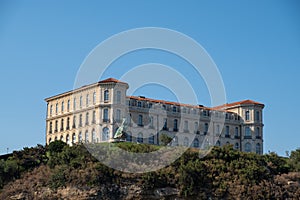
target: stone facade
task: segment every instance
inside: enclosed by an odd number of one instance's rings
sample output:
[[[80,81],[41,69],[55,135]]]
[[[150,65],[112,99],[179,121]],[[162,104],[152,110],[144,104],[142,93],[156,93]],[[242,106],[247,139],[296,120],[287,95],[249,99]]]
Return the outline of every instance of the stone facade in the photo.
[[[127,83],[111,78],[45,99],[47,103],[46,134],[46,143],[48,144],[55,140],[62,140],[70,145],[78,143],[93,143],[113,141],[114,134],[120,125],[123,119],[125,119],[125,133],[127,141],[142,143],[159,144],[159,136],[164,133],[173,139],[170,145],[176,146],[180,145],[198,148],[206,148],[213,145],[220,145],[231,144],[237,149],[248,152],[255,152],[259,154],[263,154],[263,104],[250,100],[241,101],[212,108],[205,107],[201,105],[191,105],[146,98],[142,96],[126,96],[126,92],[129,86]]]

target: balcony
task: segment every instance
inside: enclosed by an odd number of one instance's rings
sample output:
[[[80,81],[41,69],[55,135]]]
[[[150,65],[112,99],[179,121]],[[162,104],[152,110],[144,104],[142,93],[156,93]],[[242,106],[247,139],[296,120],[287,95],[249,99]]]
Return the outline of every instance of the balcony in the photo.
[[[244,136],[244,139],[252,139],[252,136]]]
[[[240,136],[236,135],[233,137],[236,139],[240,139]]]

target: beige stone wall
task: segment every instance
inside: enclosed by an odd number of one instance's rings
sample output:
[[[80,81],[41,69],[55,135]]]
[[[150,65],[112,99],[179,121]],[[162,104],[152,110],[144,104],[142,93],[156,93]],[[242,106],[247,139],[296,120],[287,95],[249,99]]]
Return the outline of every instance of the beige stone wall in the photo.
[[[237,105],[227,108],[226,112],[217,111],[206,108],[198,108],[195,106],[179,106],[168,103],[154,102],[140,98],[133,100],[126,96],[127,84],[104,83],[102,84],[97,83],[58,95],[46,99],[47,103],[46,136],[46,144],[57,139],[61,139],[69,144],[78,143],[80,137],[83,142],[102,142],[113,137],[116,130],[120,125],[123,118],[127,118],[127,133],[132,134],[132,142],[141,141],[141,136],[143,143],[150,143],[159,144],[159,135],[164,133],[174,138],[171,145],[194,145],[193,141],[196,137],[200,146],[221,145],[232,144],[235,148],[244,151],[248,150],[262,154],[263,152],[263,106],[251,104],[247,105]],[[104,120],[104,109],[108,110],[108,121]],[[250,127],[250,136],[245,137],[246,131],[246,127]],[[138,125],[139,115],[143,117],[142,126]],[[178,119],[177,128],[179,130],[174,130],[174,120]],[[105,99],[104,91],[109,91],[108,99]],[[222,126],[222,116],[226,116],[224,126]],[[167,129],[163,129],[165,119],[167,119]],[[106,128],[110,129],[107,136],[103,133]],[[246,120],[246,112],[249,111],[249,119]],[[80,115],[82,119],[82,123],[80,127]],[[50,123],[52,123],[52,131],[50,131]],[[214,120],[210,123],[211,115]],[[88,124],[86,122],[88,112]],[[255,132],[259,127],[259,133]],[[172,108],[176,107],[175,112]],[[153,105],[150,109],[150,103]],[[76,118],[74,127],[74,118]],[[205,129],[208,124],[208,130]],[[235,132],[238,128],[238,134]],[[131,103],[128,107],[129,100]]]

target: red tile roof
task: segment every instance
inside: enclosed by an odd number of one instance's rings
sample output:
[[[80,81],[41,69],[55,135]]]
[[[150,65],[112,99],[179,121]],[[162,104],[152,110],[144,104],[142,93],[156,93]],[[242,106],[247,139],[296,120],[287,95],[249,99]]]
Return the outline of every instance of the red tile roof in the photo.
[[[214,107],[216,109],[222,109],[231,107],[239,105],[251,104],[264,106],[264,104],[251,100],[245,100],[241,101],[232,103],[227,104],[229,103],[223,105]]]
[[[123,83],[128,84],[126,83],[121,81],[114,78],[108,78],[106,79],[98,82],[101,83],[112,83],[110,82],[115,83]]]

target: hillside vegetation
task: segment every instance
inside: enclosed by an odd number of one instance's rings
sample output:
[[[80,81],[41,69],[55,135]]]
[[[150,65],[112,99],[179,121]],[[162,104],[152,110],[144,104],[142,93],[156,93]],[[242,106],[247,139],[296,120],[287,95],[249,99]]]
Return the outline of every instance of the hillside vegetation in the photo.
[[[60,141],[56,141],[45,147],[40,145],[33,148],[25,148],[21,151],[14,152],[12,156],[5,160],[0,160],[0,199],[300,199],[300,149],[292,151],[288,158],[281,157],[274,153],[263,155],[257,155],[253,153],[245,153],[234,150],[231,146],[216,147],[206,156],[200,159],[198,150],[190,149],[186,152],[172,164],[158,171],[141,174],[125,173],[107,167],[92,157],[83,145],[77,145],[70,147]],[[115,146],[131,152],[143,153],[155,151],[160,147],[144,144],[122,143],[116,143]]]

